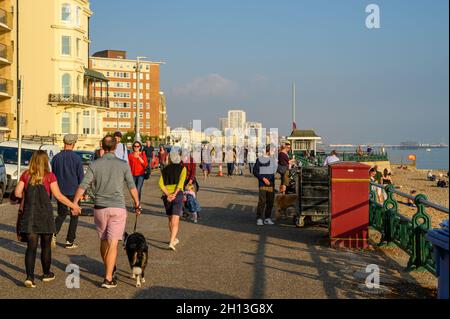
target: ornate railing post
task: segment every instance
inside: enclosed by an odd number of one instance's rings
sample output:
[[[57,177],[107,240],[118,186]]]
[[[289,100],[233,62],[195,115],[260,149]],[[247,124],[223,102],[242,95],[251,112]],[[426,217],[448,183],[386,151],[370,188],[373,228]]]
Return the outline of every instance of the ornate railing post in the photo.
[[[398,213],[398,202],[394,199],[394,195],[393,190],[395,189],[394,185],[386,185],[384,189],[387,195],[387,199],[384,201],[382,211],[383,209],[383,230],[380,245],[392,245],[395,239],[395,227],[394,223],[396,222],[396,218]]]
[[[411,256],[408,262],[407,271],[417,270],[420,271],[425,270],[425,266],[428,258],[430,257],[427,248],[425,234],[430,230],[431,220],[430,216],[426,213],[424,204],[422,204],[421,200],[427,200],[427,196],[420,194],[415,197],[415,205],[417,206],[417,210],[416,214],[412,218],[413,236],[412,247],[412,251]]]

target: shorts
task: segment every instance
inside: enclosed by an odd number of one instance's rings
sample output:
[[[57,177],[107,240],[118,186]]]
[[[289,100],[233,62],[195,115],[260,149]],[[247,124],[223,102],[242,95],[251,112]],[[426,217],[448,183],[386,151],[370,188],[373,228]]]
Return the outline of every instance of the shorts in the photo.
[[[122,240],[125,229],[127,216],[127,212],[125,208],[106,208],[102,209],[94,209],[94,220],[99,238],[102,240]]]
[[[204,171],[208,171],[210,174],[211,170],[211,163],[203,163],[202,166],[202,170]]]
[[[168,216],[180,216],[180,218],[183,214],[183,207],[184,205],[183,200],[184,196],[182,192],[180,191],[172,202],[168,202],[167,197],[168,196],[163,195],[162,198],[165,208],[167,217]]]

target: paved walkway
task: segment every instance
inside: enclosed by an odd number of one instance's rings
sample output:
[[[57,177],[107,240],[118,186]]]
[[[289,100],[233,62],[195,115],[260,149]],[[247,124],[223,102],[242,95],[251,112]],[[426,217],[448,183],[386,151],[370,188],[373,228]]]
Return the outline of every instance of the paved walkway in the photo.
[[[429,291],[420,287],[414,278],[402,271],[402,267],[379,251],[357,252],[330,249],[327,245],[327,229],[322,227],[298,229],[288,220],[274,226],[256,227],[255,222],[255,207],[257,202],[256,181],[252,176],[236,177],[232,179],[214,177],[205,183],[201,182],[199,197],[203,209],[199,225],[183,221],[176,253],[167,249],[168,231],[157,181],[159,175],[155,174],[144,186],[143,195],[144,214],[139,218],[138,231],[145,235],[150,245],[149,261],[146,276],[147,282],[138,290],[134,285],[134,281],[129,278],[129,269],[124,251],[119,251],[118,266],[118,288],[109,290],[99,288],[103,273],[103,268],[99,254],[99,244],[92,217],[81,217],[77,240],[81,247],[75,250],[65,250],[60,244],[53,254],[53,269],[58,279],[46,285],[37,279],[37,289],[23,289],[25,245],[16,241],[15,232],[16,210],[7,203],[0,205],[0,298],[235,298],[405,298],[430,297]],[[377,264],[381,270],[381,288],[374,293],[365,287],[366,268],[370,264]],[[77,264],[81,270],[81,288],[69,289],[65,287],[66,269],[67,264]],[[134,215],[129,214],[127,230],[131,232],[134,224]],[[58,241],[62,244],[69,223],[65,223]],[[36,274],[42,273],[39,259],[36,264]]]

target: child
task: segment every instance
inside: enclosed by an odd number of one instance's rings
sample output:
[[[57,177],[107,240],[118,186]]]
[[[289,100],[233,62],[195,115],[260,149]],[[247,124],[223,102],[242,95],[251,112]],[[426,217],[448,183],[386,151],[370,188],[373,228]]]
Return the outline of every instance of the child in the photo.
[[[414,200],[410,199],[408,199],[407,204],[407,205],[411,207],[415,207],[415,203]],[[416,190],[411,190],[410,195],[415,197],[416,196],[417,192]]]
[[[186,198],[186,207],[188,211],[188,212],[192,214],[192,219],[194,223],[198,223],[198,212],[200,212],[201,208],[199,203],[196,197],[195,188],[195,186],[191,184],[187,184],[189,185],[186,185],[184,194]]]

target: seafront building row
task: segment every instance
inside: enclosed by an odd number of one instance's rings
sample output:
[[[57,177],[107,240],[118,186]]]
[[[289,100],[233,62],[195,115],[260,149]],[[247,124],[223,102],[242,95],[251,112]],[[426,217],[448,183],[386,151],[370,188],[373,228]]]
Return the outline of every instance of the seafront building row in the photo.
[[[100,138],[107,132],[118,130],[123,132],[134,131],[137,100],[137,74],[140,73],[140,110],[139,123],[141,134],[165,139],[167,128],[167,121],[165,97],[160,88],[160,62],[141,61],[140,72],[136,72],[137,61],[126,59],[126,52],[106,50],[90,56],[90,20],[93,14],[88,0],[0,0],[0,141],[10,138],[16,138],[18,134],[18,122],[22,123],[22,135],[51,136],[60,144],[64,135],[70,133],[79,135],[79,148],[92,149],[96,147]]]

